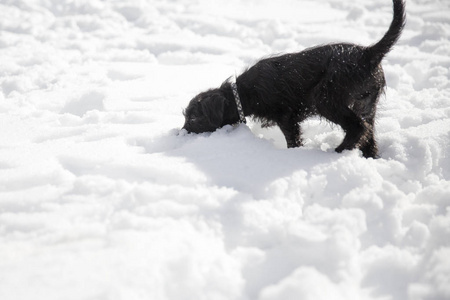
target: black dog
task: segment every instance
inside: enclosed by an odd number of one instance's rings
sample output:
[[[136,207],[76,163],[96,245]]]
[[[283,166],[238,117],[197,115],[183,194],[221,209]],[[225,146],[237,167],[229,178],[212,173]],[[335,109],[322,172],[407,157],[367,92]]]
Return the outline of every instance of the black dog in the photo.
[[[313,115],[318,115],[341,126],[346,134],[342,143],[336,148],[337,152],[358,147],[365,157],[377,157],[377,146],[374,137],[374,122],[377,102],[385,87],[385,79],[381,64],[382,60],[399,38],[405,24],[405,10],[403,0],[393,0],[393,20],[387,32],[379,42],[368,47],[345,43],[325,45],[307,49],[301,52],[263,59],[236,78],[236,83],[225,81],[220,88],[210,90],[196,96],[189,104],[184,113],[186,121],[183,128],[189,132],[198,133],[213,131],[222,126],[246,121],[244,116],[251,115],[262,122],[264,126],[278,125],[286,138],[288,147],[298,147],[302,145],[300,122]]]

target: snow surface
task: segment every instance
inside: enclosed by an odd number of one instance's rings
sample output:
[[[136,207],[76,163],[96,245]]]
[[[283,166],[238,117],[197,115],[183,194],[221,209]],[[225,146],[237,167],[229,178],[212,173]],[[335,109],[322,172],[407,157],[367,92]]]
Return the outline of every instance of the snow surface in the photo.
[[[344,137],[341,129],[314,118],[304,124],[306,147],[288,150],[279,129],[263,129],[251,120],[248,126],[226,127],[209,134],[191,135],[179,133],[184,120],[181,111],[198,92],[215,86],[263,57],[276,53],[296,51],[321,43],[345,41],[368,45],[378,40],[388,28],[393,13],[390,0],[277,0],[235,0],[111,1],[89,0],[0,0],[0,300],[59,299],[121,300],[146,299],[246,300],[397,299],[450,299],[450,1],[407,0],[407,26],[396,48],[383,60],[389,88],[380,104],[377,126],[381,160],[364,159],[357,150],[337,154],[333,150]]]

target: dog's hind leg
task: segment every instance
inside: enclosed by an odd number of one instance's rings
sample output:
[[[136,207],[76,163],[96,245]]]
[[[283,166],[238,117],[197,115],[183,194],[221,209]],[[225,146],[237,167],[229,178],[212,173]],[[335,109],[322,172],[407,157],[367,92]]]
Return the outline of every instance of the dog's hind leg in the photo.
[[[339,153],[345,150],[349,150],[354,149],[367,129],[366,128],[363,121],[355,114],[349,109],[345,109],[345,113],[340,117],[338,118],[337,123],[342,127],[346,134],[343,141],[335,150]]]
[[[378,149],[375,138],[374,137],[374,120],[373,118],[369,120],[365,120],[367,129],[366,133],[361,139],[359,147],[362,152],[364,157],[368,158],[370,157],[374,158],[378,158]]]
[[[376,106],[378,102],[379,97],[383,89],[379,87],[379,91],[370,93],[365,97],[359,100],[354,102],[352,109],[363,121],[364,125],[366,129],[358,144],[359,149],[362,151],[364,157],[369,158],[367,157],[378,158],[378,149],[374,135],[374,127],[376,111]]]
[[[334,123],[340,125],[345,132],[345,136],[343,142],[334,150],[339,153],[345,150],[349,150],[354,149],[361,139],[367,130],[366,126],[364,121],[359,117],[349,108],[345,106],[337,108],[338,107],[330,107],[318,106],[317,109],[319,114]]]

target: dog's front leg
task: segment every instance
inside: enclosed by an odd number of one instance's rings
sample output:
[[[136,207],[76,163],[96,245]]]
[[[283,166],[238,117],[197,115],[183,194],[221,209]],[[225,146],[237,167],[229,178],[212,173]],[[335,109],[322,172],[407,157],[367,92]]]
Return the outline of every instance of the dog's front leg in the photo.
[[[301,131],[300,125],[298,120],[297,120],[290,114],[285,116],[279,121],[277,123],[285,137],[287,143],[287,147],[289,148],[293,148],[302,146]]]

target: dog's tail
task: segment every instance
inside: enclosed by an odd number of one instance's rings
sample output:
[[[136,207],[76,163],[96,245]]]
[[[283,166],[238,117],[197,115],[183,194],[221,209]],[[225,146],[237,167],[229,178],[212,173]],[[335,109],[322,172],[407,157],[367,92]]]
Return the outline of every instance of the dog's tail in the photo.
[[[376,64],[380,63],[384,56],[388,53],[399,38],[404,27],[406,18],[405,13],[405,7],[404,0],[393,0],[393,19],[390,26],[388,30],[380,41],[368,47],[367,49],[371,58],[371,61]]]

